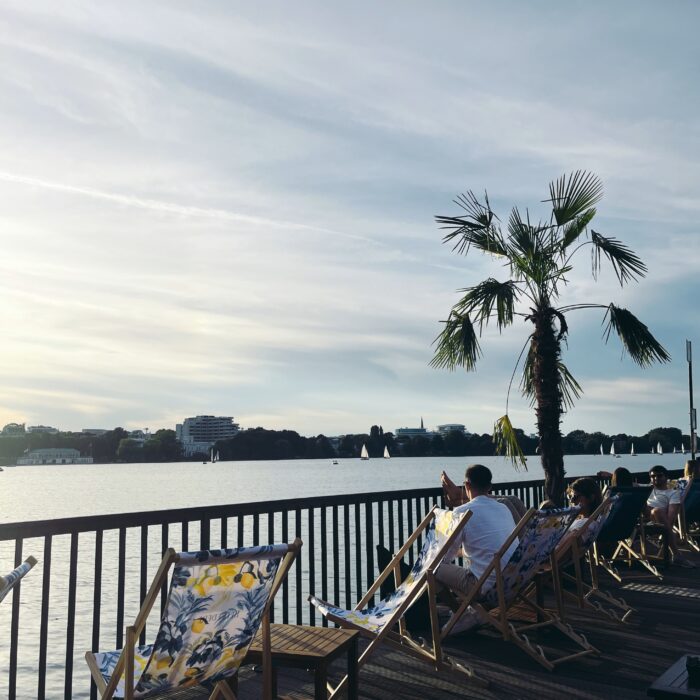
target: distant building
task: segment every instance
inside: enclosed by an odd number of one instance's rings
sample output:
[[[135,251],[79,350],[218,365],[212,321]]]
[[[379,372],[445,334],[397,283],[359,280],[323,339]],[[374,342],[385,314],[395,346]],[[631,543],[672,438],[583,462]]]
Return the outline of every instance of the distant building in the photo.
[[[67,464],[93,464],[93,457],[82,457],[79,450],[70,448],[48,448],[33,450],[26,453],[16,460],[17,465]]]
[[[59,430],[53,427],[41,425],[35,426],[26,426],[26,433],[33,433],[37,434],[41,433],[48,434],[58,434]]]
[[[462,434],[466,434],[465,424],[443,424],[437,426],[437,430],[440,435],[445,436],[451,432],[457,432]]]
[[[15,437],[25,435],[25,424],[9,423],[4,426],[2,430],[2,436],[7,437]]]
[[[423,419],[421,416],[421,421],[420,428],[401,427],[395,429],[394,434],[397,439],[404,438],[411,438],[419,436],[426,437],[431,437],[433,433],[425,429]]]
[[[128,438],[133,441],[142,445],[149,439],[151,438],[151,434],[147,428],[143,429],[144,430],[139,429],[133,430],[128,432]]]
[[[109,429],[84,428],[80,431],[85,435],[90,435],[98,437],[110,432]]]
[[[217,441],[231,438],[238,434],[240,427],[231,416],[218,416],[202,415],[200,416],[186,418],[184,422],[176,425],[176,437],[181,442],[185,456],[206,453]]]

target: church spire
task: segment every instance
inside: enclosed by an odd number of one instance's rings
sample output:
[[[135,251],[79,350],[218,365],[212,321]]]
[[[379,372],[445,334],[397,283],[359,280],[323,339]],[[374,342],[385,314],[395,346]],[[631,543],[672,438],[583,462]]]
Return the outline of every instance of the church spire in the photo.
[[[423,416],[422,418],[421,416],[421,430],[425,429],[424,428]]]

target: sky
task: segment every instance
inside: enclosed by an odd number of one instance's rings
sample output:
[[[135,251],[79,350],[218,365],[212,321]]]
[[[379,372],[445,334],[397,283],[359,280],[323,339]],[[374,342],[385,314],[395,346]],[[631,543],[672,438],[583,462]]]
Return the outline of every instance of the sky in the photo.
[[[619,341],[602,342],[602,312],[572,313],[565,361],[586,392],[563,422],[563,430],[643,433],[656,426],[688,427],[686,338],[693,340],[700,365],[699,271],[700,168],[699,5],[695,0],[602,2],[297,2],[5,2],[0,8],[0,313],[0,424],[13,421],[75,429],[91,427],[170,428],[192,414],[233,415],[242,427],[291,428],[303,434],[366,432],[372,424],[395,427],[459,422],[473,432],[487,432],[504,411],[508,381],[529,330],[525,324],[483,333],[483,356],[475,373],[431,369],[432,343],[461,288],[507,273],[497,261],[477,253],[459,256],[442,243],[434,215],[459,213],[452,200],[461,192],[487,190],[495,211],[505,220],[512,205],[544,213],[549,181],[577,169],[594,171],[606,187],[593,228],[630,245],[650,266],[646,280],[621,289],[610,269],[592,280],[588,249],[579,251],[564,302],[615,302],[638,315],[672,354],[672,363],[643,371],[622,354]],[[509,409],[515,426],[534,431],[534,412],[514,389]]]

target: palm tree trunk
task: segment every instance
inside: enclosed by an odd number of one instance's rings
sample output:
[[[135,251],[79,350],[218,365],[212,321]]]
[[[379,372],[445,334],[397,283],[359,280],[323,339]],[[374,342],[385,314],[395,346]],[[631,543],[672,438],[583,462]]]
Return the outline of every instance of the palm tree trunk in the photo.
[[[552,310],[548,307],[537,310],[531,317],[535,326],[531,342],[531,352],[534,359],[533,374],[535,389],[537,425],[540,442],[541,461],[545,475],[545,491],[547,498],[560,506],[565,505],[565,490],[562,439],[560,428],[562,401],[558,378],[558,364],[560,356],[560,340],[554,327]]]

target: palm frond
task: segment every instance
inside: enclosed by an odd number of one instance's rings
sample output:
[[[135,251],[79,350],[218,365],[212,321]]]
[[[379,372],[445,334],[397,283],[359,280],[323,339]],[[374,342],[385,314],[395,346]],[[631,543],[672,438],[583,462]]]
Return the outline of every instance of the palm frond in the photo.
[[[527,465],[525,456],[517,440],[517,435],[507,414],[498,419],[494,424],[493,435],[493,440],[498,454],[502,454],[508,457],[512,462],[516,470],[522,468],[527,472]]]
[[[636,363],[642,367],[647,367],[656,362],[668,362],[672,358],[667,351],[654,337],[648,328],[628,310],[610,304],[604,318],[607,322],[603,334],[604,339],[607,344],[612,330],[616,332],[623,344],[624,349]]]
[[[491,318],[495,305],[496,313],[496,319],[499,331],[513,323],[514,307],[519,295],[519,290],[513,279],[502,283],[493,278],[489,278],[473,287],[459,290],[466,293],[462,299],[452,308],[458,314],[474,312],[474,318],[479,324],[481,331]]]
[[[605,237],[595,231],[591,231],[592,251],[592,268],[593,274],[596,279],[600,269],[601,255],[605,255],[610,261],[621,286],[625,283],[645,276],[647,268],[641,259],[631,249],[614,238]]]
[[[481,351],[474,327],[468,314],[459,314],[452,311],[449,316],[442,331],[433,342],[436,347],[434,355],[429,365],[435,368],[443,368],[451,370],[462,367],[469,371],[475,368],[476,362],[481,355]]]
[[[465,211],[465,215],[456,217],[439,215],[435,217],[438,224],[449,231],[443,237],[443,243],[454,242],[453,250],[461,254],[467,252],[471,246],[493,255],[504,256],[508,254],[498,226],[495,222],[497,218],[491,209],[487,194],[483,203],[470,191],[460,196],[454,202]]]
[[[570,245],[575,242],[586,229],[586,228],[596,215],[596,211],[595,207],[591,207],[569,222],[563,228],[563,232],[561,240],[561,249],[564,250]]]
[[[571,174],[564,175],[549,185],[550,199],[544,201],[551,201],[555,220],[557,225],[561,226],[574,220],[596,204],[603,196],[603,187],[601,182],[595,174],[580,170]]]
[[[509,246],[516,250],[519,254],[528,257],[534,255],[539,246],[538,245],[539,241],[537,235],[537,230],[528,223],[524,222],[517,207],[514,207],[510,214],[507,227],[509,236],[508,241]]]

